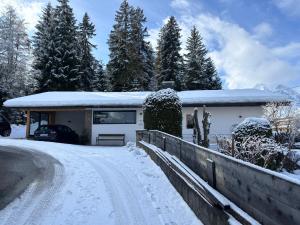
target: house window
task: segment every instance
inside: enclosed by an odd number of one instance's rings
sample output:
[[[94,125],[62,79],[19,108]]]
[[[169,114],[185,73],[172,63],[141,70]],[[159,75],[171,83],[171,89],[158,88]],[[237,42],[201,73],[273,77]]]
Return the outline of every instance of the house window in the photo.
[[[94,111],[93,116],[93,124],[136,124],[136,111],[132,110],[134,111]]]
[[[42,125],[46,125],[49,124],[49,115],[48,113],[38,112],[31,112],[30,115],[30,135],[32,136],[37,128]]]
[[[194,122],[193,115],[189,114],[187,114],[186,117],[186,125],[187,129],[193,129],[194,127]]]

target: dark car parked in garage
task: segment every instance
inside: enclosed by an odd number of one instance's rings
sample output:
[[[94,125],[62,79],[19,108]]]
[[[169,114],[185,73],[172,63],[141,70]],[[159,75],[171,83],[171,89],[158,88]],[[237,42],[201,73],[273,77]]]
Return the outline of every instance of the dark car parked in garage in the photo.
[[[70,128],[64,125],[41,125],[34,133],[34,138],[35,140],[46,141],[58,142],[63,143],[78,144],[79,142],[79,136]]]
[[[8,121],[1,113],[0,115],[0,135],[6,137],[10,135],[11,131],[10,123]]]

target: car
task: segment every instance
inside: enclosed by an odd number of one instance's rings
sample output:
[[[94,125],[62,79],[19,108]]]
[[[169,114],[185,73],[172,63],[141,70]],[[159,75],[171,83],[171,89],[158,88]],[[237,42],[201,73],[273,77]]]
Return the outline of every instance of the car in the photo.
[[[78,144],[79,142],[79,137],[77,133],[67,126],[58,124],[56,125],[42,125],[37,128],[34,133],[34,140],[45,141],[56,142],[74,144]]]
[[[0,114],[0,135],[6,137],[10,135],[11,131],[10,123],[8,121],[4,116]]]

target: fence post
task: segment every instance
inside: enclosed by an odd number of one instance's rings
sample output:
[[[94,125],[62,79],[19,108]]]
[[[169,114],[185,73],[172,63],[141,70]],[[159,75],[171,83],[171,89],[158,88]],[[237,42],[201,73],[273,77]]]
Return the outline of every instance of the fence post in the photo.
[[[232,140],[231,153],[232,157],[234,157],[235,149],[235,136],[236,135],[232,134]]]
[[[215,188],[216,187],[216,183],[215,168],[215,163],[214,161],[210,159],[206,159],[207,165],[207,171],[208,183],[211,187]]]
[[[163,136],[163,150],[166,151],[166,138],[167,137]]]
[[[151,134],[149,130],[148,132],[148,141],[149,145],[151,141]]]

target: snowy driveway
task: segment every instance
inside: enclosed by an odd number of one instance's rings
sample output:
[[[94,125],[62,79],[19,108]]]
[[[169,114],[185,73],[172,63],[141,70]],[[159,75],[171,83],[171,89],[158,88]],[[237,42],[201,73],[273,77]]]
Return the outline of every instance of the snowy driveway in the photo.
[[[59,161],[64,166],[55,168],[55,175],[50,186],[42,188],[38,181],[34,182],[21,197],[13,202],[0,212],[0,225],[24,224],[33,225],[64,225],[83,224],[94,225],[98,224],[109,225],[113,224],[120,225],[161,225],[195,225],[201,223],[172,186],[162,172],[143,151],[132,146],[124,147],[98,147],[78,146],[54,143],[38,142],[23,140],[0,139],[0,146],[15,146],[42,152],[49,154]]]

